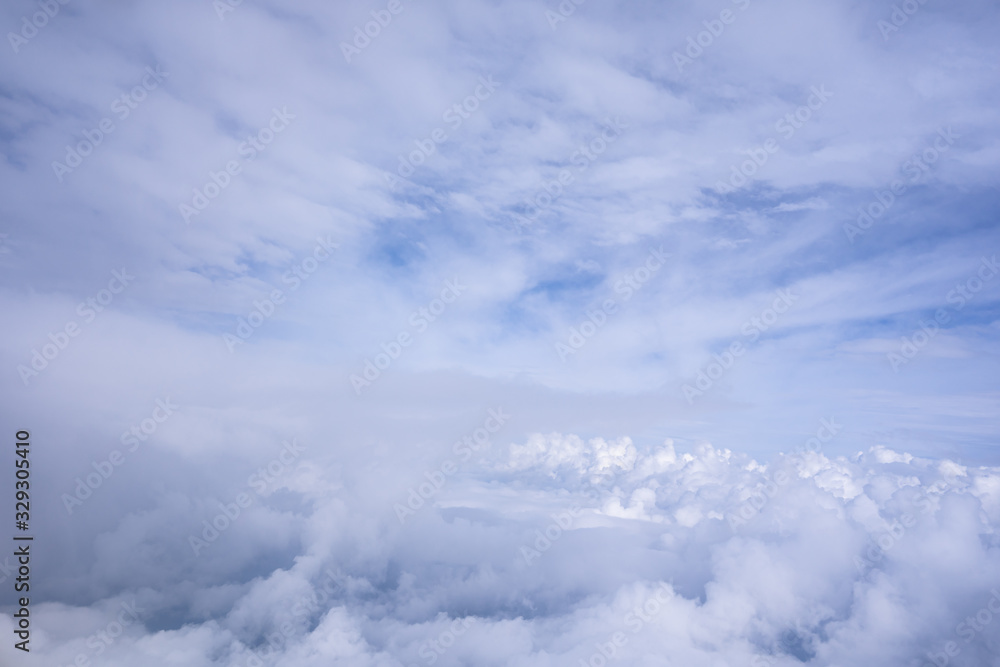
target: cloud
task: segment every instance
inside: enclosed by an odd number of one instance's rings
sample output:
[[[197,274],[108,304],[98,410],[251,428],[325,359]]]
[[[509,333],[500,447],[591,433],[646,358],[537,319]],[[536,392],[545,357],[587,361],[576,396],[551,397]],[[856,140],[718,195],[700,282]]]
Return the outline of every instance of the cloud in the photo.
[[[989,610],[1000,582],[994,525],[1000,509],[1000,469],[924,459],[878,446],[848,459],[810,450],[777,456],[768,466],[707,444],[678,456],[672,442],[640,453],[626,437],[611,443],[555,433],[500,448],[445,489],[430,509],[400,528],[386,506],[365,506],[350,486],[331,494],[325,484],[300,484],[294,492],[305,500],[286,522],[301,555],[240,584],[226,583],[243,566],[202,559],[193,564],[202,587],[183,585],[193,574],[165,571],[155,554],[180,536],[167,534],[150,516],[134,517],[145,530],[129,547],[118,542],[131,518],[114,535],[103,535],[90,576],[96,585],[123,581],[109,566],[128,552],[133,569],[155,568],[165,580],[150,590],[151,570],[124,591],[88,608],[53,602],[38,607],[34,621],[40,638],[36,664],[69,664],[78,653],[114,666],[142,658],[145,664],[170,664],[167,656],[179,650],[195,664],[255,664],[254,653],[263,661],[308,665],[336,659],[357,664],[572,664],[612,650],[621,664],[640,664],[645,654],[705,665],[720,660],[746,664],[838,664],[848,660],[902,664],[944,651],[951,641],[961,650],[953,664],[989,664],[1000,634]],[[219,548],[253,561],[276,547],[276,527],[257,520],[245,523],[247,533],[269,536],[266,543],[225,534]],[[114,622],[122,603],[139,605],[138,620],[119,631]],[[519,549],[525,545],[537,555],[526,565]],[[180,520],[185,508],[160,509]]]
[[[0,60],[0,398],[6,432],[31,431],[34,528],[31,655],[0,643],[0,663],[146,665],[414,665],[791,664],[996,664],[999,622],[992,620],[1000,498],[997,372],[998,283],[981,273],[999,250],[996,3],[837,3],[807,7],[789,0],[686,4],[379,0],[351,7],[319,2],[15,1],[0,10],[7,51]],[[19,599],[0,581],[0,634],[10,638]],[[684,389],[703,374],[711,388],[689,403]],[[401,521],[398,511],[415,493],[421,507]],[[489,428],[490,409],[511,415],[497,431]],[[13,477],[2,473],[0,497],[13,498]],[[778,317],[776,292],[796,297]],[[157,400],[177,407],[162,421]]]

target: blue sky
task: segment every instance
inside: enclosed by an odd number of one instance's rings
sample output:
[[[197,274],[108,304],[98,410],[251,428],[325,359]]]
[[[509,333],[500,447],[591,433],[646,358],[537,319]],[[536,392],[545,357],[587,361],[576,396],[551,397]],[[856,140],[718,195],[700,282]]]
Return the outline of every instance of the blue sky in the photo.
[[[0,421],[8,433],[27,427],[38,442],[39,525],[52,546],[39,557],[42,630],[73,617],[70,631],[41,636],[41,660],[72,662],[108,607],[139,594],[152,611],[108,652],[118,664],[163,664],[162,647],[191,640],[188,664],[239,664],[268,626],[267,609],[316,586],[323,568],[335,562],[351,595],[313,616],[282,649],[286,665],[338,659],[348,664],[424,664],[421,636],[448,631],[436,614],[476,616],[472,632],[512,633],[507,657],[439,655],[440,664],[577,664],[577,646],[606,640],[586,623],[663,580],[673,582],[679,617],[701,614],[720,651],[673,647],[692,664],[746,663],[757,654],[837,665],[839,640],[883,664],[909,664],[952,630],[930,610],[979,604],[977,594],[1000,573],[994,546],[968,552],[979,569],[956,583],[954,600],[926,595],[896,653],[872,639],[888,632],[855,607],[808,586],[796,592],[818,606],[740,620],[729,632],[713,625],[712,589],[748,585],[726,553],[763,554],[724,530],[734,503],[830,419],[843,428],[798,468],[804,496],[785,496],[798,536],[829,519],[831,535],[872,533],[861,498],[884,514],[899,510],[881,485],[927,485],[979,522],[983,544],[993,544],[996,528],[1000,274],[997,9],[994,3],[725,1],[684,3],[374,2],[345,6],[316,2],[18,2],[0,9],[6,44],[0,63],[0,307],[4,313]],[[478,541],[517,553],[521,527],[571,497],[586,510],[579,546],[621,539],[620,550],[580,561],[552,558],[570,569],[550,586],[517,568],[482,570]],[[420,531],[395,522],[392,505],[499,406],[512,416],[419,515]],[[187,537],[293,437],[308,448],[207,554],[192,554]],[[156,430],[72,513],[65,498],[145,420]],[[836,641],[803,620],[825,604],[846,628]],[[167,397],[180,407],[161,423],[152,415]],[[324,623],[351,639],[322,645]],[[799,507],[814,495],[832,518]],[[432,548],[441,541],[456,547],[453,561]],[[799,638],[775,649],[791,623]],[[904,566],[895,587],[912,585]]]

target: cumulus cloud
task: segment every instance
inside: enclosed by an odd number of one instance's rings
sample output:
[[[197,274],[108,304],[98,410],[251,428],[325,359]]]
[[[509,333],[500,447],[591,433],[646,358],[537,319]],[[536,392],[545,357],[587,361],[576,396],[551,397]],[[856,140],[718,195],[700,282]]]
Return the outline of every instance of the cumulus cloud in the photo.
[[[189,587],[190,575],[172,572],[155,588],[136,583],[88,607],[49,601],[36,609],[37,653],[14,664],[72,664],[79,654],[102,665],[228,664],[499,665],[653,664],[746,665],[929,664],[943,654],[955,665],[995,665],[1000,632],[1000,564],[996,523],[1000,507],[1000,469],[921,458],[879,446],[847,457],[829,457],[818,447],[778,456],[767,464],[705,444],[679,455],[671,441],[640,453],[628,438],[583,440],[572,434],[551,433],[508,444],[460,475],[402,527],[383,506],[360,507],[350,486],[332,493],[325,481],[301,479],[291,486],[302,502],[286,524],[296,541],[295,558],[249,580],[234,580],[207,558],[196,563],[205,583]],[[135,567],[159,568],[155,553],[170,540],[149,517],[136,517],[151,529],[126,548],[107,535],[89,576],[110,583],[121,576],[107,569],[124,550]],[[280,539],[260,515],[275,510],[263,508],[239,520],[247,532],[270,536],[267,544],[225,535],[217,546],[229,557],[262,558]],[[161,508],[179,521],[185,508]]]

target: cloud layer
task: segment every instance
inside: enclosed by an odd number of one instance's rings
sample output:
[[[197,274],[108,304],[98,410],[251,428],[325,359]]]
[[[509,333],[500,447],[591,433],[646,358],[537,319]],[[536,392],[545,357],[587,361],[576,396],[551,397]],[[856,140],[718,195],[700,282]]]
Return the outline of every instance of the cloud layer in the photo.
[[[445,458],[386,497],[382,470],[363,471],[351,481],[303,460],[275,473],[274,484],[244,489],[252,501],[238,510],[234,494],[197,508],[177,494],[167,494],[150,510],[132,512],[101,537],[81,582],[108,595],[87,608],[52,600],[39,606],[35,616],[37,651],[29,660],[3,649],[13,664],[71,664],[81,655],[102,665],[226,664],[512,665],[641,664],[750,665],[924,664],[941,654],[957,665],[995,665],[1000,644],[1000,567],[996,526],[1000,518],[1000,469],[917,458],[880,447],[848,459],[826,457],[819,439],[766,465],[707,444],[680,455],[671,442],[640,452],[627,436],[611,442],[550,432],[507,446],[484,444],[476,456]],[[193,561],[183,532],[210,540]],[[836,420],[825,420],[828,441],[836,437]]]
[[[765,665],[997,665],[1000,492],[999,350],[997,3],[724,1],[714,3],[377,0],[350,6],[301,1],[15,0],[0,9],[6,50],[0,58],[0,424],[5,434],[29,429],[33,443],[33,651],[27,656],[0,642],[2,664],[213,665]],[[0,558],[0,606],[14,611],[10,562]],[[0,497],[13,498],[12,475],[1,473]]]

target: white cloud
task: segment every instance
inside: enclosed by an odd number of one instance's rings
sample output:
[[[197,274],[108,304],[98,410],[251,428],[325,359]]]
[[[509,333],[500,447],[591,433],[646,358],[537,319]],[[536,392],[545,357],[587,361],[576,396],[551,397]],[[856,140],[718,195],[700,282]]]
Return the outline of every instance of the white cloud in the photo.
[[[878,29],[892,3],[732,2],[737,17],[681,72],[672,56],[720,15],[719,3],[583,3],[554,31],[545,16],[557,2],[411,1],[348,63],[339,44],[389,8],[385,0],[350,6],[313,0],[242,2],[220,19],[210,1],[86,3],[72,0],[24,45],[0,58],[0,313],[0,396],[8,432],[29,427],[36,441],[38,553],[31,602],[35,647],[27,657],[0,643],[0,664],[70,665],[78,655],[107,665],[248,665],[271,642],[267,665],[549,665],[610,664],[761,665],[924,664],[954,641],[961,650],[948,664],[998,667],[1000,622],[959,626],[987,606],[1000,578],[996,530],[1000,517],[997,281],[988,281],[958,308],[953,295],[1000,246],[995,187],[999,175],[996,3],[925,4],[886,40]],[[181,407],[70,515],[60,499],[123,446],[120,436],[167,396]],[[765,313],[779,288],[798,298],[692,407],[681,388]],[[348,379],[401,334],[455,275],[467,287],[358,397]],[[136,280],[63,347],[61,331],[123,265]],[[445,473],[455,441],[479,428],[494,405],[513,415],[489,446]],[[952,318],[907,364],[894,370],[886,358],[942,307]],[[236,156],[242,169],[188,225],[178,211]],[[714,186],[776,135],[781,145],[738,191],[722,196]],[[849,238],[844,228],[913,168],[919,172],[863,235]],[[564,361],[554,347],[611,298],[617,306],[583,347]],[[222,339],[278,288],[285,301],[235,350]],[[251,481],[292,437],[308,447],[257,494]],[[108,116],[116,126],[70,174],[52,170]],[[122,120],[111,105],[141,82],[148,66],[170,73]],[[251,159],[239,147],[285,106],[294,119]],[[402,526],[392,507],[437,473],[448,478]],[[286,277],[312,254],[318,237],[340,246],[298,289]],[[619,282],[661,246],[668,257],[640,290],[622,291]],[[435,146],[408,180],[391,189],[385,178],[430,137]],[[819,85],[833,94],[789,135],[779,129]],[[0,23],[15,31],[40,5],[17,0],[0,8]],[[554,200],[528,225],[515,224],[529,196]],[[111,637],[121,605],[135,603],[141,619]],[[831,414],[844,428],[818,448],[817,422]],[[944,127],[958,135],[949,150],[926,153]],[[484,76],[500,85],[469,102]],[[12,498],[11,476],[0,474],[0,497]],[[446,114],[476,105],[457,125]],[[16,601],[2,581],[3,612]],[[42,366],[26,383],[17,368]]]

